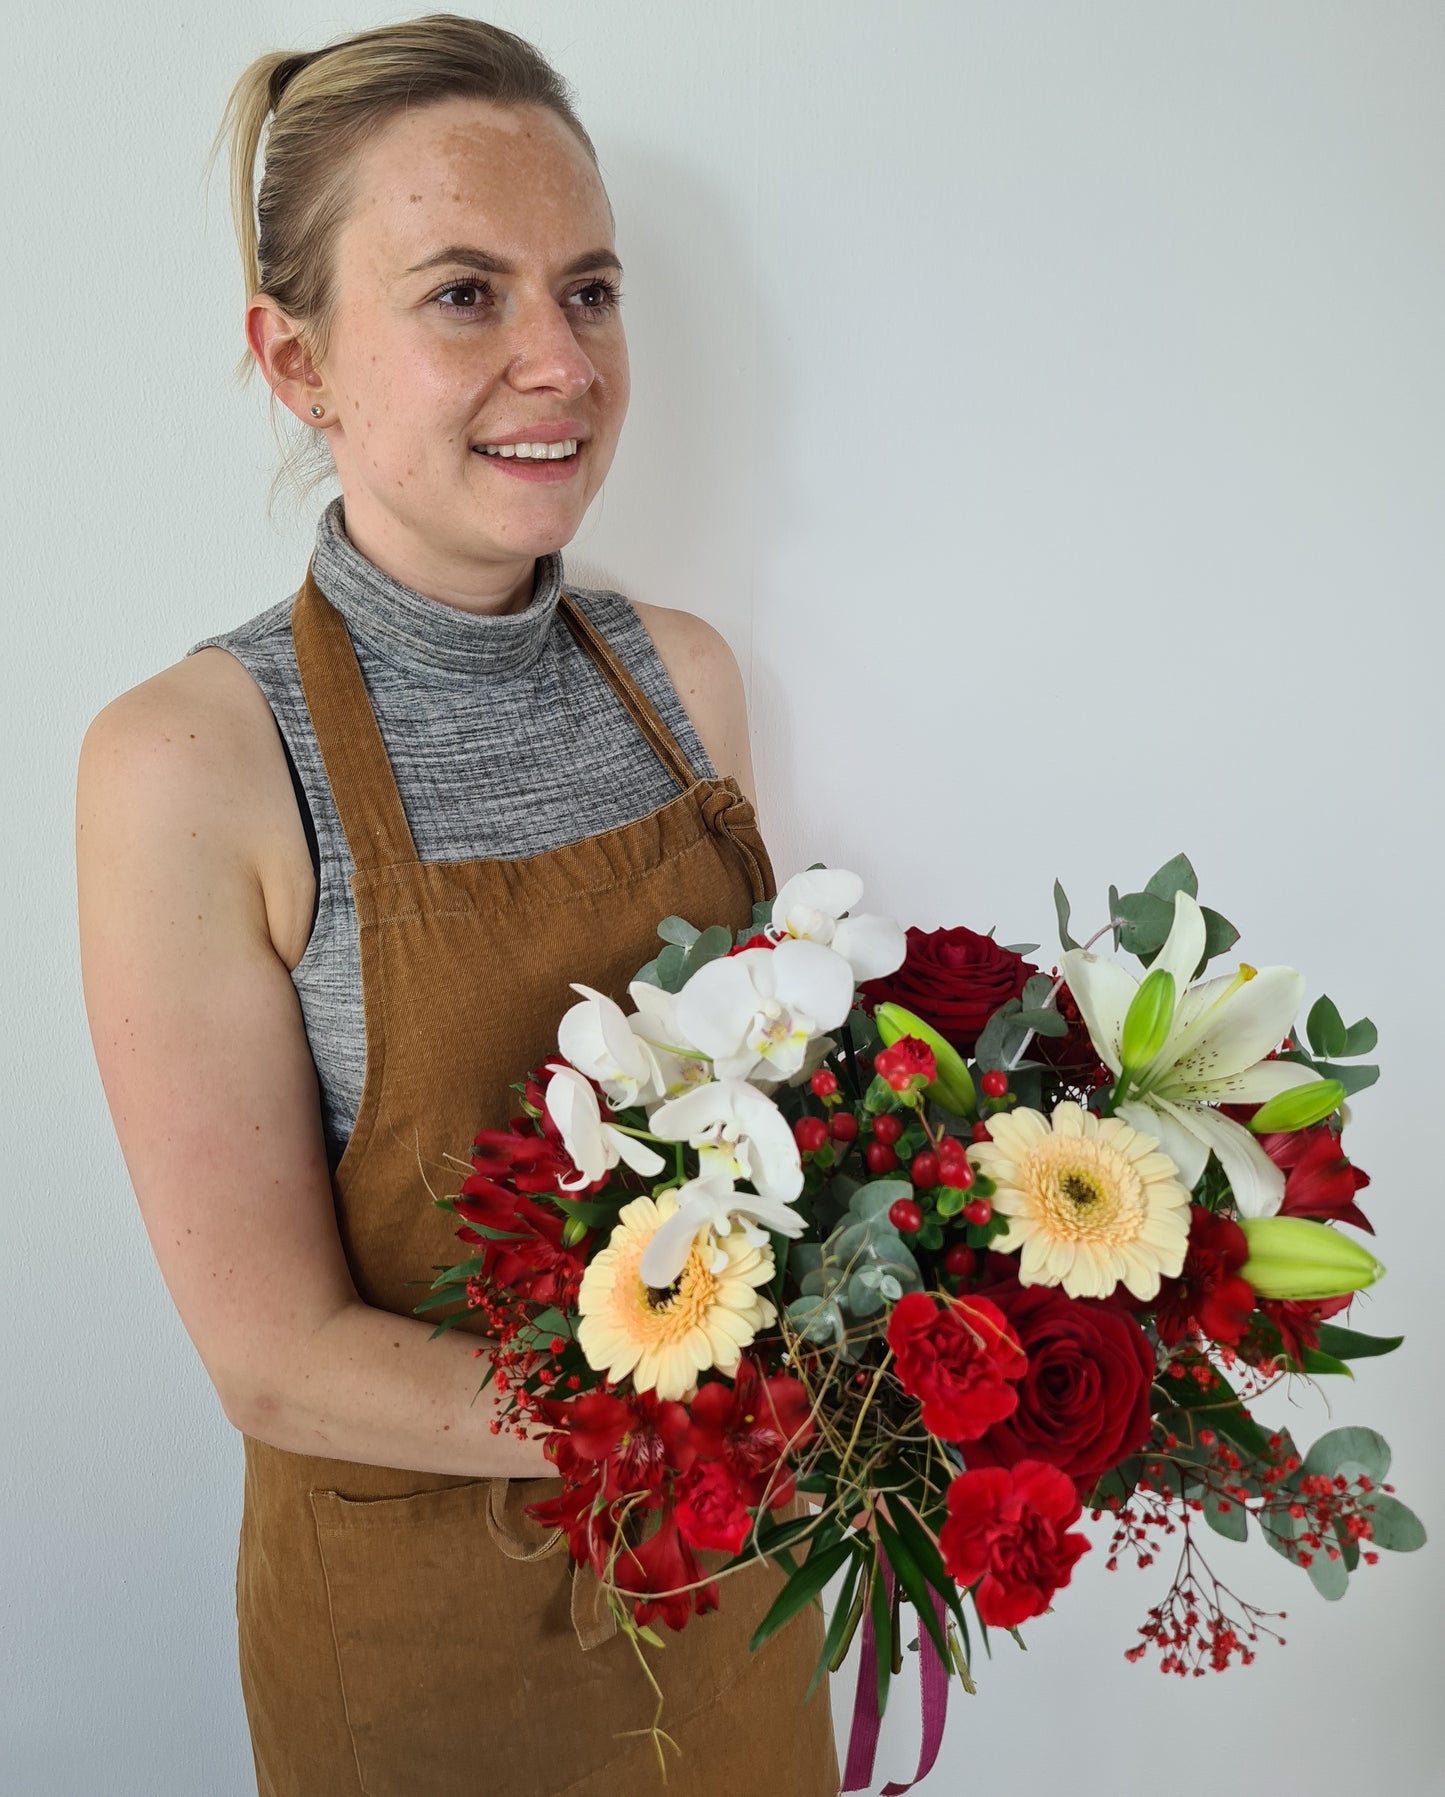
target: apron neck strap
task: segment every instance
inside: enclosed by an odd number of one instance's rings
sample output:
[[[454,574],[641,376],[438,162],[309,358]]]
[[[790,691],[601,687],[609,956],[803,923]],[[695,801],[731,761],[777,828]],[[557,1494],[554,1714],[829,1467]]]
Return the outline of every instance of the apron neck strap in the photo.
[[[300,680],[342,827],[355,865],[359,870],[417,860],[416,850],[374,712],[344,619],[320,590],[309,567],[292,606],[291,623]]]
[[[572,596],[564,591],[560,596],[559,610],[580,647],[589,655],[611,686],[668,772],[685,792],[696,783],[697,777],[677,741],[654,706],[604,637]]]

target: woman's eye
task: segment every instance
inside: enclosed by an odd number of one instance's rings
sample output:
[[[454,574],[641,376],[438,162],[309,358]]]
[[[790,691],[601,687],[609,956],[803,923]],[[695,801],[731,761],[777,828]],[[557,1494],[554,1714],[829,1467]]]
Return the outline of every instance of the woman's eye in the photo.
[[[436,296],[441,301],[454,294],[473,294],[491,296],[491,289],[487,283],[479,281],[467,281],[452,284]],[[466,312],[477,310],[477,302],[454,305],[445,305],[441,309]]]
[[[495,297],[489,283],[481,280],[469,280],[450,284],[435,296],[442,310],[460,314],[474,313]],[[615,311],[621,298],[621,288],[608,278],[598,277],[579,290],[574,297],[581,301],[581,310],[590,317],[605,317]],[[451,296],[462,295],[461,301],[452,302]]]

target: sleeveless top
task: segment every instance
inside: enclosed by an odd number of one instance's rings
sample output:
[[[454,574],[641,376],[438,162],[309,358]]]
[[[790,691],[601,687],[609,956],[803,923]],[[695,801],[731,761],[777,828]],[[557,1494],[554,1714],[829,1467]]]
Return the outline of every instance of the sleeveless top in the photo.
[[[673,799],[677,785],[596,665],[580,647],[557,610],[564,585],[657,709],[699,776],[717,774],[640,619],[625,595],[567,583],[560,552],[537,558],[533,598],[522,613],[478,617],[418,593],[375,566],[346,537],[342,496],[335,497],[319,519],[311,567],[315,582],[345,621],[421,860],[521,859],[628,823]],[[329,1166],[335,1171],[355,1123],[366,1069],[359,931],[350,884],[354,869],[300,681],[291,629],[292,594],[247,621],[191,645],[186,655],[214,645],[240,660],[269,701],[286,755],[317,876],[317,897],[308,944],[292,975],[317,1075]]]

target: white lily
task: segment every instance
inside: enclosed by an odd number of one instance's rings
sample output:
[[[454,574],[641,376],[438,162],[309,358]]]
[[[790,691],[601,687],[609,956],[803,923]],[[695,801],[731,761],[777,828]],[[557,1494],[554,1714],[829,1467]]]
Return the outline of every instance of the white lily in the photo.
[[[810,940],[831,948],[851,964],[855,984],[895,971],[905,961],[907,936],[894,920],[876,914],[845,915],[858,901],[864,885],[858,874],[842,869],[823,868],[806,870],[787,879],[775,898],[767,933],[775,942],[790,939]]]
[[[543,1106],[561,1133],[565,1147],[579,1171],[577,1178],[559,1180],[564,1190],[575,1190],[596,1180],[621,1161],[646,1177],[664,1171],[666,1160],[646,1144],[603,1120],[596,1094],[586,1078],[573,1067],[547,1063],[553,1076],[546,1088]]]
[[[736,1208],[768,1205],[770,1226],[790,1235],[800,1232],[803,1221],[788,1207],[801,1193],[804,1181],[800,1154],[794,1134],[774,1102],[745,1080],[731,1078],[714,1081],[658,1106],[651,1116],[649,1129],[661,1140],[686,1141],[699,1153],[699,1175],[748,1182],[760,1196],[740,1192]]]
[[[666,1089],[658,1062],[650,1047],[632,1028],[628,1018],[611,998],[585,985],[573,981],[572,989],[584,997],[564,1014],[558,1026],[558,1046],[568,1063],[601,1085],[614,1107],[621,1108],[664,1096]]]
[[[850,962],[832,949],[814,941],[788,938],[772,949],[755,948],[708,962],[688,979],[678,994],[674,1013],[686,1039],[711,1058],[717,1078],[747,1078],[756,1071],[767,1077],[785,1079],[801,1068],[810,1040],[844,1022],[853,1001],[854,977]]]
[[[760,1247],[770,1240],[765,1229],[755,1227],[755,1219],[788,1236],[800,1235],[805,1225],[795,1212],[749,1193],[735,1191],[729,1179],[719,1172],[700,1175],[672,1192],[679,1207],[655,1232],[639,1262],[639,1275],[645,1284],[664,1291],[680,1274],[700,1232],[707,1228],[716,1237],[740,1230],[750,1246]],[[731,1257],[714,1240],[710,1271],[719,1273],[725,1270]]]
[[[659,1083],[656,1096],[659,1100],[674,1097],[712,1079],[711,1060],[685,1039],[676,1015],[676,995],[648,983],[635,981],[627,988],[638,1009],[626,1019],[628,1026],[647,1046],[657,1067]]]
[[[1153,1135],[1180,1170],[1181,1184],[1192,1191],[1213,1152],[1227,1174],[1241,1215],[1252,1218],[1274,1215],[1283,1200],[1284,1177],[1249,1130],[1210,1107],[1219,1103],[1256,1104],[1321,1076],[1296,1062],[1266,1060],[1294,1023],[1304,992],[1304,978],[1290,967],[1241,968],[1239,972],[1187,986],[1204,954],[1206,925],[1198,903],[1183,889],[1175,894],[1175,914],[1169,937],[1150,968],[1168,970],[1180,995],[1164,1047],[1141,1069],[1131,1069],[1125,1100],[1115,1112],[1135,1129]],[[1139,984],[1121,965],[1088,951],[1075,948],[1062,955],[1062,971],[1099,1054],[1117,1079],[1123,1072],[1121,1047],[1124,1021]]]

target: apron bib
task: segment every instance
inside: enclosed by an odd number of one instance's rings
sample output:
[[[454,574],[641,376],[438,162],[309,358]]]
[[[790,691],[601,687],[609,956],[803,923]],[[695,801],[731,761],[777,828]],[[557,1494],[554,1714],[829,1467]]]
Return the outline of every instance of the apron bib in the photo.
[[[558,1493],[559,1481],[469,1478],[294,1454],[244,1435],[245,1479],[236,1582],[240,1674],[261,1797],[597,1797],[662,1787],[651,1740],[617,1733],[650,1725],[657,1702],[626,1637],[598,1623],[591,1577],[574,1580],[563,1536],[525,1517],[522,1505]],[[307,570],[291,615],[300,678],[355,869],[351,883],[359,929],[366,1049],[360,1112],[332,1181],[337,1225],[360,1299],[410,1320],[434,1268],[462,1258],[452,1219],[428,1198],[460,1182],[443,1155],[464,1157],[479,1126],[504,1127],[517,1106],[509,1083],[557,1052],[555,1030],[577,980],[624,1001],[626,983],[657,950],[656,921],[670,914],[740,930],[777,887],[752,807],[732,777],[696,779],[674,737],[598,630],[565,591],[558,609],[680,787],[676,797],[636,821],[523,859],[420,862],[345,623]],[[835,1797],[839,1787],[827,1678],[802,1702],[824,1638],[822,1613],[813,1605],[751,1655],[747,1641],[784,1581],[774,1568],[749,1568],[722,1581],[720,1611],[693,1619],[648,1658],[666,1700],[661,1722],[683,1751],[666,1750],[669,1785],[694,1797]],[[478,1456],[492,1438],[478,1421]],[[483,1334],[481,1319],[456,1325]]]

